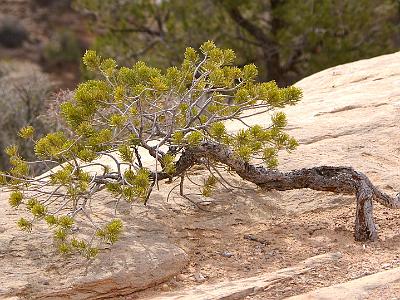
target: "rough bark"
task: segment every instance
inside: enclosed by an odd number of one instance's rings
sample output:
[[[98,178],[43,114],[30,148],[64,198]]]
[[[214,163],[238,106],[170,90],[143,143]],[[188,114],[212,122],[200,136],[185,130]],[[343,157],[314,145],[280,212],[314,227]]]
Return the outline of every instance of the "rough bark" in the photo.
[[[270,32],[266,32],[260,27],[250,21],[243,16],[238,7],[234,6],[227,6],[226,9],[227,13],[236,24],[245,30],[252,36],[256,39],[260,46],[267,73],[265,80],[268,81],[274,80],[281,86],[285,86],[287,82],[286,81],[284,71],[281,65],[281,61],[279,51],[279,47],[274,38],[273,38],[277,31],[279,27],[278,20],[275,18],[272,19],[271,24],[271,28]]]
[[[229,147],[219,144],[208,142],[204,142],[202,145],[192,148],[186,150],[176,164],[176,172],[175,176],[184,172],[193,165],[198,162],[201,157],[207,158],[224,164],[232,169],[242,178],[253,183],[266,190],[277,190],[282,191],[307,188],[318,191],[326,191],[341,194],[352,194],[356,196],[357,203],[354,233],[355,239],[358,241],[376,240],[377,236],[377,232],[373,217],[373,199],[385,206],[391,208],[400,208],[400,193],[393,197],[386,194],[377,189],[371,182],[366,175],[357,171],[350,167],[342,167],[322,166],[311,168],[307,168],[285,172],[267,169],[261,166],[255,166],[242,160],[237,158],[233,152]],[[161,179],[169,178],[169,176],[163,173],[159,173],[157,177]]]

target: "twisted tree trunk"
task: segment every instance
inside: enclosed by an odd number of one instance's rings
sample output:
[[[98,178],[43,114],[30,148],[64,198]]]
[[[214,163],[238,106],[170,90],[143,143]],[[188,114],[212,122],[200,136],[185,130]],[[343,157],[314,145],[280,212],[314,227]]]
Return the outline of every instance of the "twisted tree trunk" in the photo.
[[[188,169],[199,161],[199,158],[204,157],[219,162],[228,166],[232,169],[242,178],[253,183],[266,190],[277,190],[281,191],[307,188],[319,191],[327,191],[342,194],[352,194],[356,196],[357,202],[356,214],[354,232],[355,239],[358,241],[376,240],[377,236],[377,232],[373,217],[373,199],[387,207],[394,208],[400,208],[400,194],[392,197],[378,190],[364,174],[356,171],[350,167],[342,167],[322,166],[285,172],[267,169],[263,167],[253,165],[237,158],[231,149],[223,145],[209,142],[204,142],[201,146],[188,149],[181,156],[176,165],[176,175],[180,174]],[[158,173],[158,179],[164,179],[170,177],[163,173]]]

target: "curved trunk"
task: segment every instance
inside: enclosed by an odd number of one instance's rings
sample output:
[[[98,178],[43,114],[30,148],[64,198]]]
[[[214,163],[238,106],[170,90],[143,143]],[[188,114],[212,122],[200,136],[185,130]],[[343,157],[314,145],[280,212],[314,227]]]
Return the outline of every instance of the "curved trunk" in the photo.
[[[356,171],[350,167],[342,167],[322,166],[311,168],[307,168],[285,172],[267,169],[261,166],[255,166],[236,157],[230,148],[219,144],[208,142],[204,142],[202,145],[188,149],[184,152],[176,164],[176,172],[174,176],[181,174],[187,170],[193,165],[199,162],[200,157],[204,157],[219,162],[228,166],[232,169],[242,178],[253,183],[266,190],[277,190],[281,191],[307,188],[319,191],[327,191],[342,194],[352,194],[356,196],[357,203],[354,232],[355,239],[358,241],[375,240],[377,237],[377,232],[373,217],[373,199],[387,207],[394,208],[400,208],[400,193],[396,197],[392,197],[378,190],[364,174]],[[159,180],[171,177],[163,173],[159,173],[157,177]]]

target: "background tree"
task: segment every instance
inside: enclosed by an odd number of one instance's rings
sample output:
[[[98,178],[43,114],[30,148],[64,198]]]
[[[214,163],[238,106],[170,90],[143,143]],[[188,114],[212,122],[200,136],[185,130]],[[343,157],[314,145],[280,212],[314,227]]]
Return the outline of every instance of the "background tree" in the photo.
[[[50,123],[41,116],[46,110],[46,101],[49,97],[54,85],[48,76],[39,70],[37,65],[31,64],[26,62],[8,61],[0,61],[0,104],[2,112],[0,119],[0,128],[2,129],[0,133],[0,169],[4,169],[10,167],[9,160],[3,150],[8,146],[17,143],[21,146],[21,154],[32,160],[35,156],[31,143],[26,146],[21,142],[15,134],[19,129],[25,126],[34,126],[39,134],[44,134],[49,132]],[[44,167],[36,166],[35,171],[40,172]]]
[[[177,64],[177,53],[181,53],[187,44],[197,47],[205,40],[212,39],[222,46],[234,49],[238,55],[239,65],[254,63],[260,67],[260,81],[276,80],[279,85],[291,84],[299,79],[322,69],[344,63],[395,51],[395,40],[400,33],[395,21],[399,6],[398,1],[388,0],[346,0],[342,1],[328,0],[307,0],[303,1],[287,0],[221,0],[213,1],[209,0],[197,1],[187,0],[161,1],[147,0],[122,2],[105,0],[75,0],[75,7],[86,12],[93,17],[92,28],[97,36],[96,47],[101,53],[121,58],[124,63],[130,64],[139,59],[164,67]]]
[[[240,68],[233,65],[235,54],[231,49],[224,50],[216,47],[213,42],[207,42],[200,46],[200,52],[187,47],[183,63],[163,71],[139,61],[131,67],[118,67],[115,60],[102,58],[94,51],[87,51],[84,57],[84,65],[97,72],[102,79],[89,80],[79,85],[70,99],[61,105],[61,112],[69,129],[50,133],[36,140],[33,126],[20,129],[19,136],[35,143],[34,149],[38,159],[30,162],[21,156],[17,146],[11,146],[6,149],[13,167],[7,172],[0,174],[0,178],[11,191],[9,201],[11,207],[22,207],[27,214],[19,220],[18,225],[22,230],[31,231],[35,223],[45,221],[54,231],[54,238],[59,249],[63,254],[75,251],[89,258],[96,256],[98,240],[113,243],[117,241],[122,229],[122,222],[116,218],[107,222],[96,219],[94,194],[105,188],[114,195],[114,215],[119,205],[123,199],[129,203],[136,201],[147,202],[154,187],[164,180],[180,180],[172,189],[179,188],[181,196],[186,198],[184,181],[193,165],[202,165],[209,174],[199,192],[207,198],[218,185],[230,185],[223,171],[234,172],[242,178],[264,189],[286,190],[308,188],[316,190],[356,195],[357,203],[355,226],[355,239],[362,241],[376,239],[377,234],[372,215],[372,201],[376,200],[387,207],[400,208],[400,193],[394,199],[375,188],[366,176],[348,167],[333,167],[325,166],[282,173],[276,169],[278,162],[278,152],[282,150],[291,151],[297,147],[297,141],[285,132],[286,116],[275,110],[298,103],[302,92],[296,87],[279,88],[275,81],[257,83],[258,68],[252,64]],[[78,215],[83,217],[94,229],[95,234],[90,237],[73,224]],[[254,115],[271,113],[271,122],[255,125],[247,125],[246,120]],[[37,177],[31,171],[31,166],[57,164],[57,168]],[[243,124],[243,129],[230,133],[225,126],[225,121],[236,121]],[[145,165],[141,158],[144,150],[152,159],[151,165]],[[109,166],[102,161],[102,157],[110,158],[113,165]],[[96,166],[97,171],[89,171]]]

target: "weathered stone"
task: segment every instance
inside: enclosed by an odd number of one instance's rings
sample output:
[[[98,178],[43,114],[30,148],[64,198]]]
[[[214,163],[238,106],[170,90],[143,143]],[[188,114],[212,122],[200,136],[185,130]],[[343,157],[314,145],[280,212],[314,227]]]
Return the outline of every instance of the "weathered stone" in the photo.
[[[10,296],[17,296],[41,299],[108,299],[125,295],[162,282],[180,273],[188,259],[184,251],[171,243],[160,229],[161,225],[146,221],[135,214],[134,209],[131,216],[124,216],[125,224],[125,231],[121,240],[112,246],[112,251],[108,250],[101,251],[98,257],[92,262],[78,256],[62,257],[51,244],[51,233],[44,227],[36,226],[31,234],[23,232],[17,230],[15,225],[17,218],[16,212],[8,207],[6,194],[2,193],[0,197],[0,227],[4,229],[0,234],[0,298]],[[99,202],[100,212],[102,203],[109,195],[101,193],[95,197]],[[142,234],[145,229],[147,234]]]
[[[292,267],[290,267],[273,272],[252,277],[214,284],[205,284],[192,288],[176,292],[166,293],[157,297],[152,297],[151,300],[206,300],[210,299],[217,300],[233,300],[242,299],[247,296],[263,290],[269,286],[286,279],[306,272],[317,267],[337,261],[341,258],[341,253],[329,253],[309,258]]]
[[[373,290],[380,288],[390,289],[392,283],[400,281],[400,268],[396,268],[394,269],[385,271],[374,274],[340,284],[335,285],[323,288],[304,294],[286,298],[286,300],[347,300],[370,299],[374,299],[368,297]]]
[[[338,66],[319,72],[304,79],[295,84],[303,90],[304,98],[297,105],[285,108],[283,112],[287,113],[289,133],[299,140],[300,146],[293,152],[289,154],[281,153],[279,169],[284,171],[325,165],[340,166],[351,166],[367,175],[373,183],[383,190],[391,194],[400,190],[400,173],[398,168],[400,132],[399,128],[400,118],[400,52],[385,55]],[[277,193],[273,191],[266,193],[265,197],[278,207],[291,212],[303,212],[311,210],[339,206],[353,202],[355,197],[306,190],[295,190]],[[264,124],[268,123],[269,116],[263,115],[258,115],[246,120],[248,124]],[[228,130],[235,131],[244,126],[237,121],[228,123]]]

